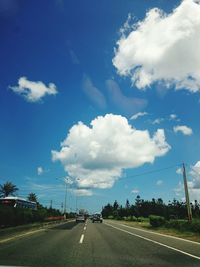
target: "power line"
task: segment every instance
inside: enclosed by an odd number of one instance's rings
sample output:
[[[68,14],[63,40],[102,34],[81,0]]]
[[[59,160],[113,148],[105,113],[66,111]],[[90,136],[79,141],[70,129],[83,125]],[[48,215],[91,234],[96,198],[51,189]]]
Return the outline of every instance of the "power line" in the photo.
[[[174,165],[163,168],[150,171],[137,174],[129,176],[125,176],[124,179],[128,179],[137,177],[146,175],[154,173],[161,172],[165,170],[171,169],[177,167],[181,165],[182,164],[178,164]]]

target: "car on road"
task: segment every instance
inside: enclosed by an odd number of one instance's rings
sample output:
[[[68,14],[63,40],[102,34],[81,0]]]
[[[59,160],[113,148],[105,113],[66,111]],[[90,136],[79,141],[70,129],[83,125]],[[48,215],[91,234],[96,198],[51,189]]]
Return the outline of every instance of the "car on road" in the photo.
[[[103,221],[102,215],[97,213],[92,216],[92,220],[93,224],[94,222],[98,222],[102,223]]]
[[[82,214],[77,214],[76,219],[77,224],[79,222],[85,222],[86,219],[84,215]]]

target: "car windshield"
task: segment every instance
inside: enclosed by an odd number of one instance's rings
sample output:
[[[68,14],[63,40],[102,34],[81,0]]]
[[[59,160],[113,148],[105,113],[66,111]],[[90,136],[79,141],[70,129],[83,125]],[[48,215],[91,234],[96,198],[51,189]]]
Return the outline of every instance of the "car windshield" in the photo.
[[[200,56],[200,0],[28,0],[0,0],[0,266],[57,267],[185,267],[200,267]]]

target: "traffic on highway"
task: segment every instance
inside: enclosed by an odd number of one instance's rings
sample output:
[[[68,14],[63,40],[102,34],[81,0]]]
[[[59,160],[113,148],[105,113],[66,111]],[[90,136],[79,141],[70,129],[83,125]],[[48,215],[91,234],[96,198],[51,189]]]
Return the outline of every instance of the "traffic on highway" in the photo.
[[[0,239],[0,266],[51,266],[60,267],[67,266],[71,267],[98,266],[110,266],[114,267],[129,266],[137,267],[152,266],[163,266],[198,267],[200,263],[200,243],[190,241],[130,227],[116,221],[106,220],[102,223],[92,223],[92,219],[86,219],[85,222],[76,223],[75,220],[59,224],[53,227],[36,230],[23,236],[18,235],[5,239]]]

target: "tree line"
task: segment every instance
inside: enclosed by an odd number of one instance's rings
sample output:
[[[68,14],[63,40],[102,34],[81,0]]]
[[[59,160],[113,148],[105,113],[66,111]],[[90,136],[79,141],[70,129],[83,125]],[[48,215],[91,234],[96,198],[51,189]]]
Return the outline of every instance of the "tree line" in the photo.
[[[186,203],[178,200],[174,199],[166,204],[161,198],[149,200],[144,200],[138,195],[132,205],[127,198],[126,202],[124,206],[120,205],[116,199],[113,204],[109,203],[102,208],[102,214],[104,218],[110,218],[121,219],[133,216],[137,218],[142,217],[148,218],[151,215],[163,216],[166,220],[173,219],[187,219],[187,208]],[[190,204],[191,206],[193,217],[200,218],[200,204],[196,199],[195,202]]]
[[[30,192],[27,196],[27,200],[34,202],[36,202],[37,206],[37,210],[33,210],[28,208],[17,208],[10,206],[0,205],[0,227],[15,226],[23,224],[38,222],[42,222],[51,218],[52,220],[62,216],[63,215],[60,210],[52,208],[53,207],[46,207],[39,203],[36,193]],[[19,190],[16,185],[9,181],[0,186],[0,198],[2,198],[10,196],[16,196],[18,190]]]

